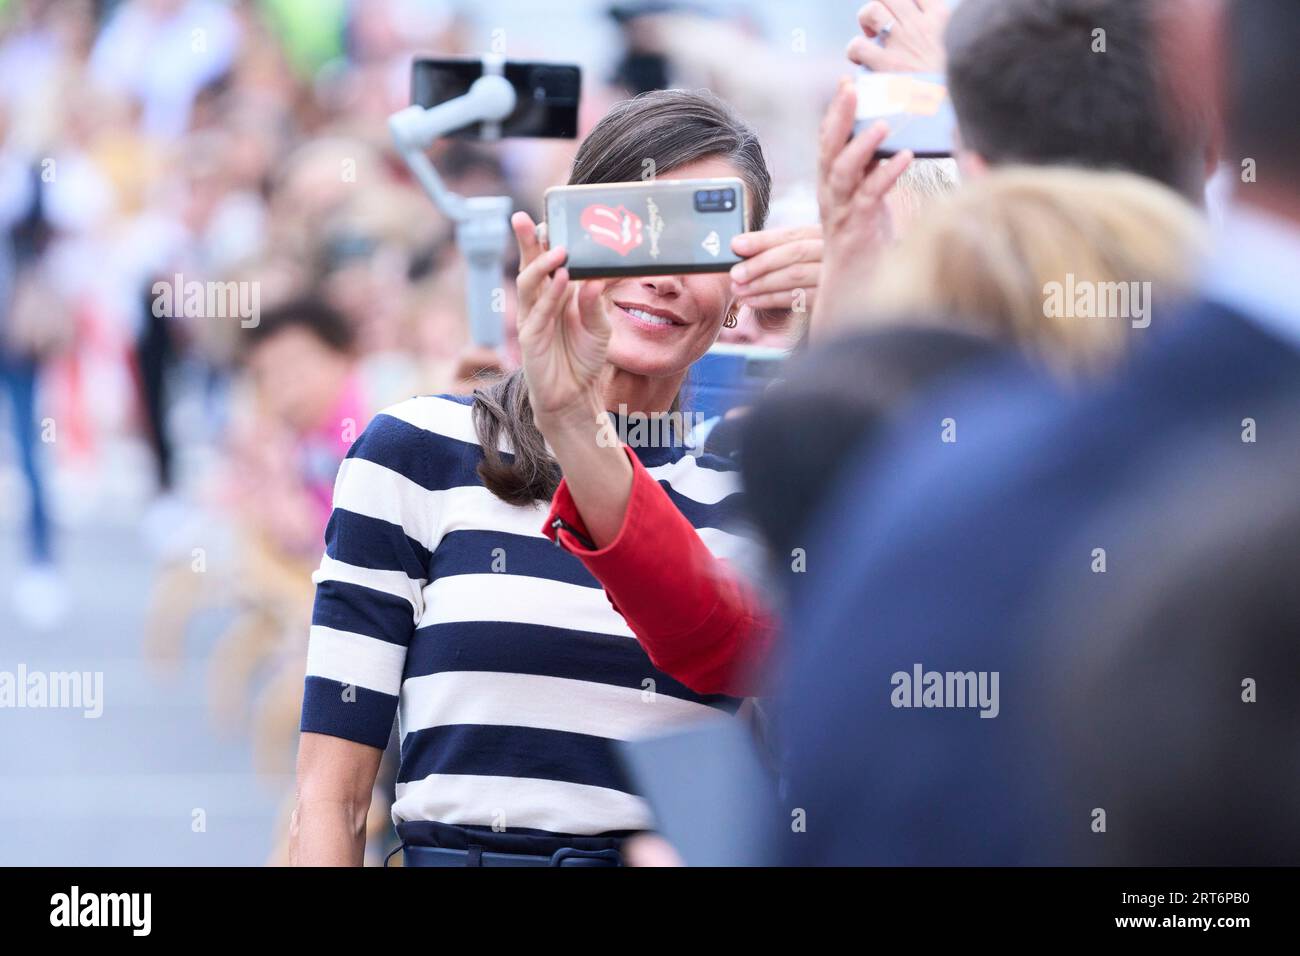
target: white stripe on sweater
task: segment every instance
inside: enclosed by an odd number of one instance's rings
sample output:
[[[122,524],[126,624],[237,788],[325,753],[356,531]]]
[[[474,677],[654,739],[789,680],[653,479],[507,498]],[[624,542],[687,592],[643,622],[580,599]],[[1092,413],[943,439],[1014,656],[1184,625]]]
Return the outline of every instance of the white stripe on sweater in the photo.
[[[413,731],[458,724],[517,726],[568,732],[624,740],[653,734],[675,725],[727,718],[715,708],[654,692],[653,685],[646,689],[616,686],[589,681],[537,675],[470,671],[447,671],[408,679],[401,689],[400,724],[402,737]]]
[[[593,834],[612,830],[647,829],[652,825],[648,804],[642,799],[618,790],[553,780],[480,775],[434,774],[420,780],[396,784],[396,799],[392,811],[394,821],[432,820],[455,825],[525,828],[564,833]]]

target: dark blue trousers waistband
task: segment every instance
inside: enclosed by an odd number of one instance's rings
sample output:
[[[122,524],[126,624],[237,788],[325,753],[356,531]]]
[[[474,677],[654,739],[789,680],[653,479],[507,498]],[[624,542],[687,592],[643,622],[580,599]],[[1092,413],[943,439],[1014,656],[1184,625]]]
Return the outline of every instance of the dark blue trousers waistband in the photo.
[[[403,846],[404,864],[410,867],[475,867],[479,866],[512,867],[588,866],[615,867],[622,864],[616,850],[585,850],[563,848],[548,856],[492,852],[473,845],[466,850],[414,845]]]

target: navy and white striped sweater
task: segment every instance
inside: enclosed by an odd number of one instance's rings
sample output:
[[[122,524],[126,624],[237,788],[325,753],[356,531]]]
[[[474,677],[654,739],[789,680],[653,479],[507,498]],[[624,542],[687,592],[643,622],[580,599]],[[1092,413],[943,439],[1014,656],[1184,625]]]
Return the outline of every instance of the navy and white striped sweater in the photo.
[[[737,709],[738,699],[697,694],[655,668],[597,582],[577,558],[552,544],[541,532],[548,505],[508,506],[484,488],[475,470],[483,455],[473,427],[470,398],[419,396],[380,412],[354,445],[339,472],[323,558],[318,572],[301,729],[384,747],[397,713],[402,751],[393,818],[403,836],[434,832],[445,846],[448,828],[523,836],[618,835],[650,826],[648,808],[622,774],[611,743]],[[726,530],[739,519],[738,476],[726,460],[689,456],[681,446],[636,449],[639,458],[716,556],[735,558],[747,547],[743,538]]]

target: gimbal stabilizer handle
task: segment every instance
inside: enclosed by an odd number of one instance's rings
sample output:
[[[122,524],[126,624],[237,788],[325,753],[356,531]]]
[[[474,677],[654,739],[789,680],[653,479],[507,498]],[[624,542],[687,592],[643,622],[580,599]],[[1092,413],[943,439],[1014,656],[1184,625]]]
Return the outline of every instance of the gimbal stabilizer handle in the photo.
[[[391,115],[387,124],[399,153],[433,203],[455,223],[456,244],[467,262],[467,304],[472,342],[494,348],[502,342],[504,297],[501,287],[502,267],[510,234],[509,221],[513,203],[509,196],[464,197],[448,189],[425,152],[436,139],[474,123],[484,123],[484,139],[499,138],[501,122],[514,110],[516,93],[503,74],[504,61],[500,56],[483,56],[483,73],[464,95],[430,108],[413,105]]]

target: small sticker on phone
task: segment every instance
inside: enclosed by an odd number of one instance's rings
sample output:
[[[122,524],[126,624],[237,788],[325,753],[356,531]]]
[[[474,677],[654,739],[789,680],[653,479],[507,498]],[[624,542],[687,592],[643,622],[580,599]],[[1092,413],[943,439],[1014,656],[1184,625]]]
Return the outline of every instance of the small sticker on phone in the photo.
[[[591,204],[582,209],[580,224],[593,241],[623,256],[643,243],[643,226],[641,218],[621,205],[614,207],[602,204]]]

